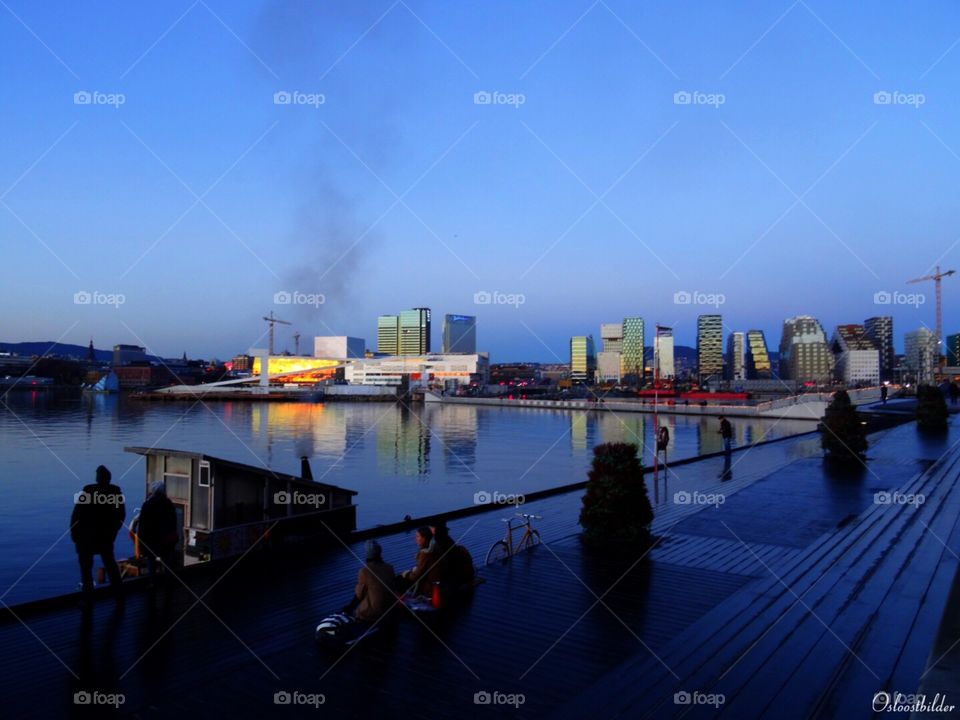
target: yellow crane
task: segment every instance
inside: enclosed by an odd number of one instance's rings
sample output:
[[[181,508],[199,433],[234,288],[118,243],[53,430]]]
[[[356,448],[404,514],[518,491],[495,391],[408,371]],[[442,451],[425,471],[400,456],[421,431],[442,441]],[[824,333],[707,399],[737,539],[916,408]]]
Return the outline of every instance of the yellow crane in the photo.
[[[935,273],[907,281],[908,284],[912,284],[931,280],[935,282],[936,328],[937,350],[938,356],[937,361],[938,367],[940,364],[940,345],[942,338],[942,315],[941,282],[942,278],[955,274],[956,270],[940,271],[940,265],[935,265]]]
[[[269,316],[265,316],[261,319],[268,322],[269,326],[269,334],[268,351],[270,356],[274,356],[274,328],[275,324],[291,325],[292,323],[275,318],[272,311],[271,311]]]

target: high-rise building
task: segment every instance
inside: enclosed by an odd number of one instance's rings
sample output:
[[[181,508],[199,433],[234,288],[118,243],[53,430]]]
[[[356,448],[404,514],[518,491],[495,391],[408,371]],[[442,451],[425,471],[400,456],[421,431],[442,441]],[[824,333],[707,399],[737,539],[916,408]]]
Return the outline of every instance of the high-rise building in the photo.
[[[909,371],[912,379],[919,383],[932,383],[934,379],[934,372],[937,365],[938,344],[935,332],[926,327],[905,334],[905,352],[903,360],[904,367]]]
[[[444,318],[442,348],[443,354],[476,354],[476,316],[446,314]]]
[[[674,341],[672,328],[657,325],[654,340],[654,358],[655,370],[658,370],[660,379],[671,379],[675,377],[674,351]]]
[[[722,317],[718,314],[698,315],[697,332],[697,349],[698,371],[700,382],[705,382],[713,375],[718,379],[722,376],[723,370]]]
[[[570,379],[575,382],[593,382],[596,366],[593,335],[586,336],[572,336],[570,342]]]
[[[598,382],[602,383],[609,382],[614,382],[619,383],[621,379],[621,353],[617,352],[601,351],[596,354],[596,374]]]
[[[623,323],[603,323],[600,327],[601,335],[602,351],[607,352],[611,352],[622,353],[623,349],[624,330]]]
[[[853,324],[839,325],[835,330],[830,345],[835,358],[834,371],[834,378],[849,385],[860,383],[878,384],[880,379],[879,362],[879,351],[866,334],[864,326]]]
[[[741,380],[746,379],[745,352],[745,333],[736,331],[729,334],[727,344],[726,359],[726,374],[729,380]]]
[[[810,316],[797,316],[784,321],[779,351],[780,377],[798,382],[809,382],[822,383],[832,380],[833,356],[824,331],[819,321]]]
[[[597,353],[597,366],[598,378],[600,382],[614,381],[619,383],[624,373],[623,350],[623,323],[604,323],[600,325],[601,351]]]
[[[747,379],[769,379],[773,377],[772,369],[765,337],[763,330],[747,330],[745,349],[745,370]]]
[[[889,316],[879,316],[866,319],[864,323],[865,333],[879,351],[879,357],[880,379],[885,381],[892,380],[896,363],[896,356],[894,350],[893,335],[893,318]]]
[[[634,382],[642,382],[644,370],[644,320],[639,317],[624,318],[622,325],[622,349],[621,353],[622,375]]]
[[[377,352],[394,356],[400,354],[400,341],[399,315],[383,315],[378,317],[377,326]]]
[[[946,336],[945,340],[946,358],[946,365],[953,367],[957,367],[960,363],[960,333]]]
[[[429,308],[413,308],[413,309],[401,311],[399,318],[400,324],[399,355],[423,355],[431,352],[430,338],[431,334],[431,312]]]

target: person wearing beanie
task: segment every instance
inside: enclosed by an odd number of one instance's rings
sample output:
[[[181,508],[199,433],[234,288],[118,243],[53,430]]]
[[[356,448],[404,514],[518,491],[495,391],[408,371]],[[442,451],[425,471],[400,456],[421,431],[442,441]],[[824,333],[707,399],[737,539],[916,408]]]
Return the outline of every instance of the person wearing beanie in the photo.
[[[396,574],[392,565],[382,560],[382,547],[374,540],[368,540],[365,545],[365,564],[360,568],[354,597],[350,604],[344,608],[344,612],[353,616],[357,621],[371,624],[376,622],[381,618],[399,601],[394,586]]]
[[[144,503],[140,512],[137,530],[142,553],[146,556],[148,575],[152,577],[156,574],[158,561],[163,565],[165,572],[169,573],[175,564],[175,549],[179,539],[178,524],[175,506],[165,493],[165,484],[161,481],[156,481],[151,486],[151,494]]]
[[[101,464],[96,470],[96,483],[86,485],[75,497],[70,523],[70,532],[78,557],[81,575],[82,604],[85,609],[89,609],[93,587],[92,572],[94,555],[100,556],[112,588],[119,596],[121,592],[121,575],[114,556],[114,540],[126,517],[123,492],[118,486],[111,484],[111,472]]]

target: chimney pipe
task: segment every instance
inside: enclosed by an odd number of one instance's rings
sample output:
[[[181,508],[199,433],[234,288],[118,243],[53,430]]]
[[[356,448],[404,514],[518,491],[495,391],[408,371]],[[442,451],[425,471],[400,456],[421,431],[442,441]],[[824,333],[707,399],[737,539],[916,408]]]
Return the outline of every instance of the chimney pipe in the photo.
[[[312,481],[314,480],[310,464],[307,456],[301,456],[301,479],[308,481]]]

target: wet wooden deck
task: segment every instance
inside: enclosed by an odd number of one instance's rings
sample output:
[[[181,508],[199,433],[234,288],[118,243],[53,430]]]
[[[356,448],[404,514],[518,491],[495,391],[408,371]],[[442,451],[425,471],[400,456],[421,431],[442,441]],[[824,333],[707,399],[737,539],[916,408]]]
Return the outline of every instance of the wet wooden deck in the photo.
[[[713,716],[715,710],[673,705],[673,693],[683,690],[725,693],[724,717],[865,717],[875,692],[885,686],[912,693],[929,651],[957,561],[937,539],[960,552],[956,523],[960,508],[958,451],[932,465],[956,437],[918,445],[907,427],[887,431],[871,451],[870,471],[859,477],[829,477],[819,461],[771,447],[736,455],[731,479],[722,479],[722,459],[685,466],[661,482],[655,528],[663,541],[640,562],[586,553],[576,534],[580,492],[539,500],[524,509],[545,516],[538,524],[546,544],[505,564],[481,569],[485,581],[468,604],[449,617],[403,618],[395,626],[343,653],[316,647],[312,631],[319,619],[350,599],[362,544],[284,560],[251,554],[235,568],[166,593],[134,593],[120,610],[109,599],[99,602],[87,622],[78,610],[50,610],[0,622],[0,691],[6,717],[59,717],[84,713],[73,701],[74,692],[123,692],[122,715],[140,717],[318,715],[313,708],[277,708],[275,692],[323,693],[327,716],[437,718],[504,717],[634,717]],[[502,529],[503,510],[450,522],[451,531],[479,561]],[[380,539],[386,557],[399,571],[413,563],[413,533],[396,533]],[[896,488],[927,494],[928,501],[920,507],[874,505],[874,492]],[[523,693],[525,703],[517,709],[474,704],[475,692]],[[675,492],[723,492],[725,501],[716,508],[677,502]]]

